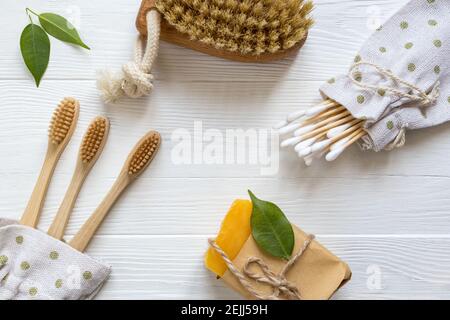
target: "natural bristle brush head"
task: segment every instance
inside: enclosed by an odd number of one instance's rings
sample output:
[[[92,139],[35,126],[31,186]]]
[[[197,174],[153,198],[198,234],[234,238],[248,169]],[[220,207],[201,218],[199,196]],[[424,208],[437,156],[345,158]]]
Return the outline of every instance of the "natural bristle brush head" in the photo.
[[[80,150],[80,156],[83,163],[87,164],[96,159],[98,156],[106,140],[108,129],[109,131],[109,122],[107,118],[99,116],[94,119],[89,126],[83,138]]]
[[[49,131],[49,139],[53,145],[59,145],[69,138],[74,129],[78,117],[79,109],[79,103],[76,99],[72,98],[64,98],[59,104],[55,110],[50,124]]]
[[[130,156],[128,163],[128,169],[127,171],[129,176],[134,177],[138,176],[139,174],[143,172],[153,159],[158,150],[161,143],[161,137],[159,133],[155,131],[151,131],[144,136],[136,145]]]
[[[161,39],[189,47],[210,54],[241,61],[266,61],[281,58],[289,52],[301,47],[306,39],[309,29],[313,23],[313,19],[309,16],[314,6],[311,0],[287,0],[283,1],[275,0],[144,0],[137,21],[137,28],[143,36],[147,34],[145,16],[149,9],[156,8],[163,18],[161,29]]]
[[[281,1],[277,0],[190,0],[158,0],[155,5],[168,22],[180,32],[188,35],[190,39],[196,40],[219,49],[244,54],[258,55],[267,52],[272,53],[290,48],[304,39],[313,20],[307,17],[312,9],[312,3],[308,1],[296,0]]]

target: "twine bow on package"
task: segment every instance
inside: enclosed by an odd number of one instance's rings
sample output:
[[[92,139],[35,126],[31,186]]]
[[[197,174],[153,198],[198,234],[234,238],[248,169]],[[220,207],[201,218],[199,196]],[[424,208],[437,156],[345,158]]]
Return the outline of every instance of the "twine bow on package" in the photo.
[[[293,137],[284,141],[284,146],[298,144],[295,149],[308,162],[316,151],[318,156],[327,153],[326,159],[332,162],[348,145],[361,139],[363,149],[371,149],[375,151],[390,150],[404,145],[406,130],[423,128],[437,125],[450,120],[450,84],[449,80],[450,28],[450,2],[443,0],[411,0],[384,24],[378,28],[364,44],[355,58],[347,73],[330,79],[319,90],[326,100],[320,105],[305,111],[301,110],[288,116],[286,120],[278,126],[282,134],[294,132]]]
[[[0,219],[0,300],[12,299],[16,300],[35,299],[63,299],[76,300],[93,298],[105,282],[110,274],[110,267],[103,264],[76,250],[63,242],[53,238],[36,229],[25,226],[11,220]]]
[[[205,266],[211,271],[229,287],[247,299],[270,300],[322,300],[331,298],[335,292],[350,280],[352,274],[348,265],[317,241],[314,236],[306,233],[296,226],[292,225],[294,244],[291,256],[287,259],[282,259],[275,257],[263,249],[256,241],[252,224],[253,206],[249,200],[235,200],[230,208],[223,221],[217,237],[208,241],[210,246],[205,255]]]

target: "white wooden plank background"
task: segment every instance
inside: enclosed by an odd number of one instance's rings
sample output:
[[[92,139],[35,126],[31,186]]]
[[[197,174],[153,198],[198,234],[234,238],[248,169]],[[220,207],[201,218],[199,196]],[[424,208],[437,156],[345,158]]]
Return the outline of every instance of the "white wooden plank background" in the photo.
[[[47,228],[61,200],[74,166],[74,160],[83,130],[94,115],[105,114],[111,119],[112,129],[108,145],[81,193],[68,229],[68,236],[72,235],[94,209],[113,181],[127,153],[138,137],[151,128],[159,129],[165,142],[155,162],[117,204],[89,248],[88,253],[113,265],[113,275],[98,298],[168,298],[223,299],[237,297],[203,268],[202,259],[207,237],[213,235],[232,200],[246,195],[248,187],[261,197],[278,203],[293,222],[318,236],[319,240],[349,263],[354,273],[353,279],[335,297],[340,299],[371,298],[450,298],[450,200],[449,127],[445,125],[432,129],[409,133],[406,147],[389,153],[364,153],[354,147],[334,163],[318,163],[306,169],[291,152],[282,151],[278,176],[262,177],[257,166],[241,165],[174,165],[171,160],[171,133],[178,128],[192,130],[194,121],[201,120],[205,127],[223,130],[230,128],[268,128],[290,111],[306,107],[319,100],[317,89],[321,82],[338,73],[345,71],[360,45],[371,32],[368,25],[375,17],[384,20],[407,0],[316,0],[315,25],[305,46],[296,58],[263,65],[235,63],[208,56],[165,43],[161,47],[156,69],[156,88],[149,99],[125,100],[114,106],[102,105],[95,87],[96,71],[109,66],[117,68],[131,57],[136,34],[133,24],[140,0],[25,1],[3,0],[0,5],[2,11],[0,45],[0,217],[18,218],[23,210],[40,168],[46,146],[46,131],[51,113],[58,100],[69,95],[79,98],[83,106],[78,128],[58,166],[46,202],[40,228]],[[40,88],[35,87],[21,60],[18,39],[27,19],[24,9],[27,5],[40,12],[50,11],[78,18],[80,33],[93,50],[87,52],[52,40],[51,62]]]

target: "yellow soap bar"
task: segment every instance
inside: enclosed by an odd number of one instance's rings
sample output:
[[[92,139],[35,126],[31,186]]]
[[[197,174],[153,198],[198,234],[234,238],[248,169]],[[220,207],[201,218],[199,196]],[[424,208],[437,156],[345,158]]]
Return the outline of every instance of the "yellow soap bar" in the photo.
[[[226,254],[232,260],[236,257],[247,240],[251,233],[250,219],[252,211],[252,202],[248,200],[235,200],[225,217],[222,223],[221,228],[215,240],[217,244]],[[212,248],[209,248],[205,256],[205,266],[217,275],[221,277],[227,271],[227,267],[221,256]]]

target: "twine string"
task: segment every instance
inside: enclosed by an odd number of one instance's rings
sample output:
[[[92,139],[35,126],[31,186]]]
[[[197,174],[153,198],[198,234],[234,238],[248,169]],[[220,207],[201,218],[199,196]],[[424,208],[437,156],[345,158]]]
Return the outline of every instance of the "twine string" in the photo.
[[[430,92],[428,93],[417,86],[403,79],[396,75],[391,71],[373,63],[361,61],[353,64],[350,68],[348,75],[352,82],[357,86],[363,89],[372,90],[372,91],[383,90],[394,95],[402,98],[406,98],[412,101],[419,101],[424,106],[434,104],[439,96],[440,81],[436,81],[433,86]],[[364,65],[369,66],[373,68],[381,75],[385,77],[390,78],[393,82],[401,84],[408,88],[408,92],[405,92],[399,89],[392,87],[376,85],[356,80],[353,71],[357,68]]]
[[[408,99],[413,102],[417,101],[420,103],[420,107],[432,105],[437,101],[440,93],[440,82],[436,81],[431,89],[428,93],[417,86],[403,79],[396,75],[391,71],[373,63],[362,61],[355,63],[350,67],[348,75],[353,84],[363,89],[374,91],[382,90],[386,92],[399,97]],[[376,85],[357,80],[353,71],[363,65],[368,66],[373,68],[381,75],[392,80],[394,83],[401,84],[409,90],[405,92],[394,87]],[[406,142],[406,129],[408,125],[406,123],[400,130],[398,134],[393,141],[384,148],[384,149],[388,151],[404,146]]]
[[[222,257],[231,273],[235,276],[244,288],[255,297],[260,300],[280,300],[280,294],[284,294],[287,298],[295,300],[301,300],[302,298],[300,293],[295,285],[286,279],[286,274],[290,269],[298,260],[303,254],[315,237],[312,235],[308,235],[301,248],[295,255],[291,257],[278,274],[274,273],[269,267],[265,261],[257,257],[249,257],[242,271],[238,270],[234,264],[227,255],[217,244],[213,238],[208,240],[210,246]],[[271,286],[273,290],[272,294],[268,295],[264,295],[254,288],[254,287],[249,280],[251,280]],[[249,271],[252,265],[256,266],[260,269],[260,273]]]

